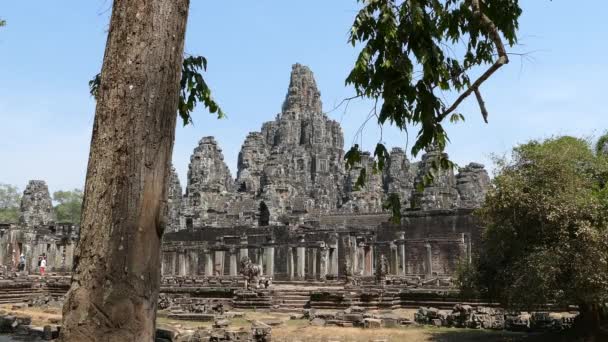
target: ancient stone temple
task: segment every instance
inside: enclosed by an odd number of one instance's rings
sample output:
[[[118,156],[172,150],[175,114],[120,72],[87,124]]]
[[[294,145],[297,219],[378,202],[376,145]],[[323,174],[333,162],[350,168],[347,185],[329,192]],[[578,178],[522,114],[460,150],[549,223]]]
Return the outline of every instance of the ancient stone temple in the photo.
[[[20,217],[18,223],[0,223],[0,266],[15,271],[22,253],[26,260],[25,272],[37,272],[38,260],[39,256],[45,255],[47,259],[47,270],[55,272],[71,272],[73,255],[79,228],[71,223],[57,222],[48,188],[46,182],[39,180],[31,180],[24,190],[20,207]]]
[[[490,180],[482,164],[470,163],[455,174],[454,170],[433,170],[433,163],[446,152],[428,149],[419,162],[411,162],[402,148],[392,148],[387,165],[381,174],[372,172],[372,155],[366,152],[362,154],[361,162],[350,170],[345,169],[343,135],[340,125],[326,116],[322,109],[321,96],[312,73],[306,66],[295,64],[292,69],[287,93],[280,112],[274,120],[263,124],[260,131],[248,134],[239,153],[237,174],[233,177],[224,160],[221,148],[213,137],[203,137],[191,156],[185,193],[180,199],[181,189],[177,176],[172,177],[169,204],[169,233],[163,239],[163,275],[229,277],[238,275],[240,258],[247,257],[260,266],[264,275],[283,280],[313,279],[318,280],[373,276],[380,260],[388,260],[388,274],[395,277],[450,278],[459,263],[468,261],[482,231],[471,212],[482,203]],[[389,223],[390,214],[383,207],[390,194],[399,194],[403,216],[400,224]],[[368,178],[363,188],[354,187],[361,168],[366,168]],[[435,172],[432,180],[428,185],[424,177],[431,171]]]

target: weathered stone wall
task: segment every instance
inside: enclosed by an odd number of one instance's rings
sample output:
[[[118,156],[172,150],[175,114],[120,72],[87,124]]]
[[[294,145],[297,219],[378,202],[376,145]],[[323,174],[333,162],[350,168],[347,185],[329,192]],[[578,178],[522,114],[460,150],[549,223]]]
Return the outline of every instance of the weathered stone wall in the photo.
[[[439,210],[425,213],[413,212],[406,214],[401,225],[387,224],[385,215],[360,215],[368,220],[363,224],[357,221],[357,215],[350,215],[351,221],[341,221],[339,225],[240,227],[209,227],[179,231],[165,235],[163,249],[163,275],[182,275],[233,276],[238,274],[238,262],[242,256],[247,256],[255,263],[261,265],[265,275],[284,280],[309,279],[322,279],[330,277],[343,277],[348,273],[361,276],[373,276],[376,264],[383,254],[392,264],[390,273],[396,275],[414,275],[428,278],[435,276],[451,276],[455,271],[459,262],[468,260],[479,239],[481,229],[468,210]]]
[[[10,270],[16,270],[19,262],[20,255],[23,254],[26,260],[25,267],[25,271],[31,273],[35,273],[39,272],[38,265],[38,257],[44,254],[47,258],[47,271],[54,272],[69,272],[72,268],[73,257],[77,236],[77,227],[67,224],[54,225],[56,226],[38,227],[36,231],[25,229],[16,225],[0,227],[0,265],[6,266]]]
[[[78,235],[78,226],[67,223],[56,223],[56,218],[48,188],[44,181],[31,180],[25,188],[22,199],[19,224],[0,225],[0,265],[12,271],[16,271],[22,253],[25,258],[25,272],[39,272],[38,263],[38,256],[46,255],[47,262],[47,271],[52,272],[69,272],[72,268],[74,250]]]
[[[171,173],[168,193],[167,206],[167,226],[166,231],[170,232],[180,230],[180,221],[182,201],[182,188],[178,176],[174,167],[171,167]]]

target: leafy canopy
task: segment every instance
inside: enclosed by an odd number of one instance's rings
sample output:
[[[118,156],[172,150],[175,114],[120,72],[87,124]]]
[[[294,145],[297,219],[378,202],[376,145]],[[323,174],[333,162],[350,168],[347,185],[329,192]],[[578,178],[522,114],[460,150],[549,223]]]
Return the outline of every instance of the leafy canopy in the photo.
[[[53,201],[57,202],[57,204],[54,208],[57,218],[58,222],[68,222],[76,224],[80,223],[81,212],[83,197],[83,191],[79,189],[75,189],[71,191],[57,191],[53,193]]]
[[[180,92],[177,112],[183,121],[184,126],[193,123],[191,114],[197,103],[201,103],[213,114],[217,113],[219,119],[224,118],[226,115],[211,95],[211,90],[205,81],[201,73],[207,70],[207,61],[205,57],[201,56],[188,56],[183,59],[180,86]],[[101,74],[98,74],[89,82],[90,94],[96,98],[101,82]]]
[[[0,222],[5,223],[14,223],[18,221],[19,217],[19,210],[21,199],[21,195],[17,187],[9,184],[0,183]]]
[[[464,115],[456,112],[458,106],[465,98],[474,93],[486,122],[488,114],[479,89],[482,83],[509,60],[502,39],[511,47],[517,42],[518,21],[521,11],[517,0],[413,0],[409,1],[385,0],[358,0],[364,5],[356,17],[351,29],[349,41],[353,46],[359,44],[363,45],[353,68],[345,82],[354,86],[358,97],[370,98],[380,105],[379,111],[375,106],[370,115],[376,116],[379,126],[387,123],[394,125],[407,133],[408,126],[420,126],[411,151],[414,156],[427,146],[444,150],[448,137],[442,123],[447,117],[451,122],[464,121]],[[374,168],[382,170],[389,153],[381,140],[374,151]],[[359,159],[359,145],[354,145],[346,155],[347,166],[352,167]],[[472,80],[470,74],[476,67],[487,64],[492,65],[476,79]],[[451,92],[458,94],[456,100],[449,104],[443,100],[443,94]],[[446,158],[438,163],[448,168],[455,166]]]
[[[512,160],[498,159],[498,173],[479,213],[481,220],[486,227],[479,257],[475,258],[473,275],[469,274],[467,282],[471,283],[484,295],[512,306],[530,306],[536,304],[552,303],[590,305],[608,302],[608,179],[608,157],[596,153],[588,142],[568,136],[526,143],[513,149]]]

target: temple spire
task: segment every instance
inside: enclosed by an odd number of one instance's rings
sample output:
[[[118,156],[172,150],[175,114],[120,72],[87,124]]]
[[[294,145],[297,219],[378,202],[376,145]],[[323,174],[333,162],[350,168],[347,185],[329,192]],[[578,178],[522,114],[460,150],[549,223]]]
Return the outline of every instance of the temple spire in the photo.
[[[312,71],[306,66],[299,64],[294,64],[292,67],[289,88],[284,102],[282,108],[282,113],[293,112],[300,114],[318,114],[322,112],[322,104],[320,98],[320,92],[317,87]]]

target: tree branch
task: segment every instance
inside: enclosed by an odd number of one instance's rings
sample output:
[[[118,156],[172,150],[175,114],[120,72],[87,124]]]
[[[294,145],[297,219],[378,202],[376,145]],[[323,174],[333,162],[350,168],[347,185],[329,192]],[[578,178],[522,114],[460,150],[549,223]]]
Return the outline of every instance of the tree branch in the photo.
[[[488,112],[486,108],[485,103],[483,99],[479,90],[480,89],[475,89],[475,93],[480,109],[481,112],[485,123],[487,124],[488,122],[487,117],[488,119]]]
[[[471,93],[476,92],[476,95],[481,84],[485,81],[501,67],[509,62],[509,59],[505,48],[497,28],[493,21],[481,11],[480,0],[471,0],[471,6],[473,13],[487,29],[490,37],[496,48],[499,57],[494,64],[479,77],[466,91],[461,94],[451,106],[438,117],[438,121],[441,121],[457,108]],[[477,95],[484,118],[487,123],[487,113],[482,99],[480,103],[481,96]]]

